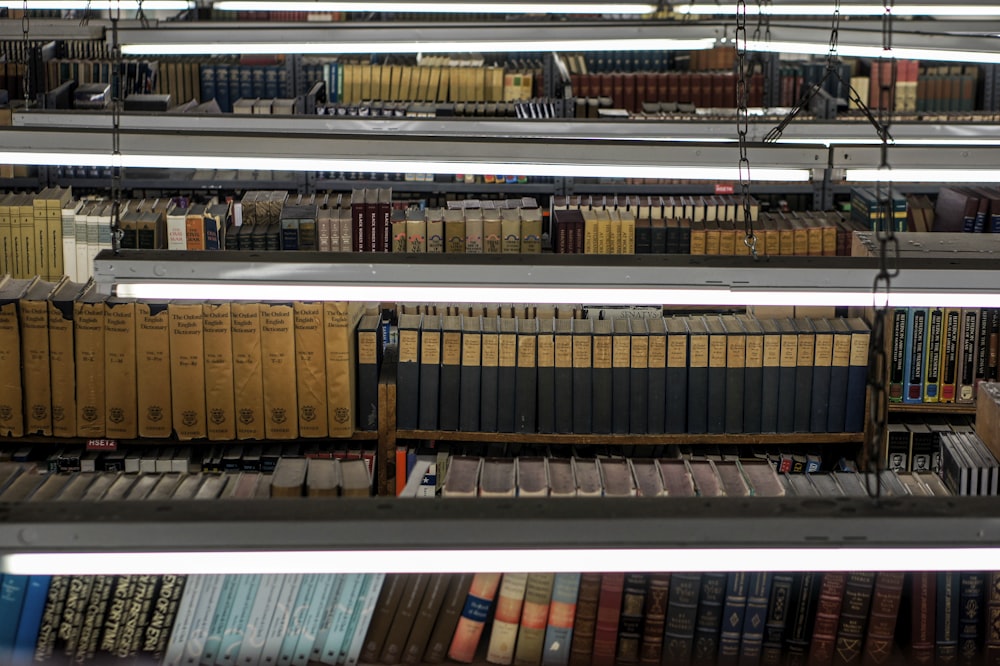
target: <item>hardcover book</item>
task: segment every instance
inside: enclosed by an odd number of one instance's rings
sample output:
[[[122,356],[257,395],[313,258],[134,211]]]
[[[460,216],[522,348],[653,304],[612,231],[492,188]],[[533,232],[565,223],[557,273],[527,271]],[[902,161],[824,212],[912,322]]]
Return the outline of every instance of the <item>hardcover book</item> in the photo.
[[[710,348],[708,331],[704,318],[690,318],[687,323],[690,332],[687,371],[687,432],[693,434],[708,433],[709,367]],[[669,388],[672,383],[671,374],[671,345],[673,341],[671,338],[668,342],[668,401],[670,396]],[[668,331],[672,332],[668,321]],[[668,425],[668,432],[673,432]],[[668,422],[671,415],[668,411]]]
[[[328,386],[325,342],[326,336],[324,314],[324,303],[318,302],[295,301],[293,305],[295,339],[296,379],[298,407],[299,433],[301,437],[324,437],[329,435],[327,392]]]
[[[134,301],[111,297],[106,301],[105,320],[105,377],[106,435],[113,438],[134,439],[138,434],[136,417],[137,405],[136,322],[136,309]],[[231,384],[227,388],[227,394],[231,395]]]
[[[701,585],[701,574],[693,573],[676,573],[671,575],[668,604],[666,613],[663,646],[662,663],[689,663],[694,655],[694,645],[696,625],[698,613],[698,602]]]
[[[556,401],[563,398],[558,393],[556,387],[554,324],[555,320],[548,318],[540,318],[537,322],[538,327],[537,338],[537,432],[542,433],[556,433]]]
[[[234,408],[236,416],[236,433],[238,439],[264,439],[265,435],[263,387],[263,376],[260,334],[260,306],[256,303],[232,302],[231,307],[231,335],[233,351]]]
[[[551,599],[544,639],[541,663],[545,666],[566,666],[569,662],[569,654],[576,616],[577,598],[580,586],[581,573],[559,573],[554,576]]]
[[[58,285],[52,282],[36,280],[20,300],[19,305],[23,401],[24,407],[24,433],[52,435],[52,389],[50,381],[50,356],[48,326],[48,301]],[[134,352],[132,358],[132,373],[134,381]],[[134,424],[134,407],[130,415]],[[134,351],[134,339],[131,345]]]
[[[77,436],[92,438],[106,436],[104,337],[105,313],[105,296],[98,294],[92,285],[74,304],[75,362],[77,377],[76,385],[77,419]],[[203,380],[194,384],[195,392],[199,384],[203,385]],[[171,350],[173,350],[173,336],[171,336]],[[175,419],[175,431],[179,428]],[[197,370],[202,371],[199,363]],[[200,357],[200,339],[198,352]]]
[[[573,381],[572,385],[573,433],[586,433],[595,432],[592,421],[593,392],[592,383],[593,379],[592,364],[592,340],[593,336],[592,321],[585,319],[573,319],[572,323],[573,339]]]
[[[552,394],[554,401],[555,425],[555,432],[562,433],[569,433],[573,432],[574,409],[573,404],[573,387],[574,371],[573,367],[574,349],[573,332],[572,328],[573,320],[567,319],[555,319],[554,324],[554,344],[555,366],[554,374],[555,386],[560,387]]]
[[[613,319],[611,387],[610,403],[612,408],[611,415],[611,432],[617,434],[625,434],[629,433],[630,418],[631,344],[629,321],[625,319]],[[596,381],[596,353],[595,355],[595,385]],[[599,400],[595,394],[595,408]]]
[[[496,316],[482,317],[481,325],[482,329],[482,354],[480,418],[480,429],[485,432],[498,432],[499,358],[499,322]]]
[[[609,320],[597,320],[592,323],[593,349],[591,377],[592,381],[591,395],[593,403],[590,412],[592,432],[599,434],[611,434],[614,409],[614,390],[613,349],[614,341],[612,336],[614,323]],[[627,391],[627,386],[622,387]]]
[[[74,282],[64,281],[48,301],[48,336],[50,365],[52,434],[58,437],[75,437],[77,433],[77,417],[75,383],[74,314],[74,303],[85,289],[85,285]],[[169,360],[166,352],[169,348],[166,324],[165,306],[161,319],[163,335],[158,348],[158,356],[164,369],[169,373]],[[161,390],[165,389],[169,399],[169,383],[162,380],[163,374],[157,383]],[[168,436],[171,430],[168,417],[164,436]],[[0,313],[5,313],[6,307],[0,304]],[[140,411],[140,427],[143,418]],[[138,344],[142,337],[137,337]]]
[[[482,342],[481,317],[462,317],[462,348],[460,378],[459,430],[473,432],[480,430],[481,376],[481,362]]]
[[[403,430],[416,430],[419,423],[420,363],[420,337],[421,315],[401,314],[398,318],[399,340],[399,360],[397,368],[397,427]]]
[[[233,385],[234,387],[231,306],[228,302],[203,305],[203,324],[207,434],[210,440],[230,441],[236,438],[236,418]]]
[[[777,412],[776,432],[795,432],[796,422],[797,403],[802,402],[807,394],[798,392],[798,360],[800,356],[798,348],[799,338],[797,331],[792,321],[788,319],[783,319],[776,322],[780,338],[780,356],[778,373]],[[807,371],[811,373],[811,366],[808,370],[803,366],[803,378]],[[809,355],[807,350],[801,356]]]
[[[440,392],[446,399],[441,400],[439,404],[438,427],[442,430],[454,431],[459,429],[460,407],[466,400],[461,391],[462,353],[462,321],[460,316],[444,316],[442,322],[440,364]]]
[[[261,359],[263,370],[265,433],[268,439],[295,439],[298,433],[297,405],[295,367],[296,369],[293,306],[289,303],[261,303],[260,307]]]
[[[538,321],[534,319],[517,319],[517,366],[515,374],[516,397],[515,395],[514,431],[522,433],[537,432],[538,364],[537,346],[538,342]]]
[[[667,390],[666,379],[667,341],[665,321],[661,316],[644,321],[647,331],[647,393],[645,401],[647,407],[646,422],[646,432],[653,434],[665,433],[666,394]]]
[[[829,321],[825,319],[815,319],[810,321],[815,330],[814,359],[810,403],[810,409],[809,432],[827,432],[831,404],[832,377],[835,337],[846,337],[842,335],[836,336]],[[846,355],[842,353],[840,361],[845,362],[849,361],[849,351]]]
[[[728,338],[726,330],[720,318],[716,316],[705,316],[704,320],[709,333],[708,338],[707,405],[707,412],[706,433],[726,433],[726,423],[727,403],[726,399],[727,377],[727,354]],[[743,348],[745,352],[745,339]]]
[[[516,432],[517,367],[518,349],[517,320],[506,317],[500,317],[498,324],[498,372],[497,395],[497,431],[507,433]]]

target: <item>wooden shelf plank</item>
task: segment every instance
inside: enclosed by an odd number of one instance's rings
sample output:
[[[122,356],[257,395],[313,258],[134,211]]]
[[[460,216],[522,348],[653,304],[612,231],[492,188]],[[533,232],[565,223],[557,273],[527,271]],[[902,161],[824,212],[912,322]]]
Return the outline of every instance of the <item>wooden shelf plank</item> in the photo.
[[[911,413],[934,414],[965,414],[974,415],[977,407],[973,404],[935,403],[916,403],[912,404],[900,403],[893,403],[889,405],[889,413]]]
[[[750,434],[677,434],[630,435],[507,433],[406,430],[399,430],[396,434],[397,439],[511,443],[533,443],[599,445],[606,444],[631,445],[696,444],[752,445],[759,444],[836,444],[859,443],[864,441],[864,433],[772,433]]]
[[[374,441],[378,439],[378,431],[355,431],[353,436],[345,438],[299,438],[295,440],[238,440],[224,441],[203,439],[182,441],[172,438],[116,440],[119,446],[191,446],[231,444],[235,445],[252,444],[281,444],[295,441],[313,443],[328,442],[332,443],[352,441]],[[20,437],[12,437],[0,436],[0,445],[12,444],[41,444],[85,446],[90,438],[72,437],[59,437],[39,435],[28,435]]]

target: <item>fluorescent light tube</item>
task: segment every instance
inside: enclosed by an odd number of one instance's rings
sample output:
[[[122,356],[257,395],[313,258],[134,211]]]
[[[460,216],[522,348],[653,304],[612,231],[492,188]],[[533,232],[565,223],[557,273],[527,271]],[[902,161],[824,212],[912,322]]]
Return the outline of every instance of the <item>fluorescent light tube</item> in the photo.
[[[873,296],[872,291],[816,290],[773,290],[652,287],[648,288],[506,287],[471,285],[464,286],[315,284],[235,283],[195,283],[156,281],[130,282],[123,280],[116,283],[116,292],[119,297],[144,299],[243,300],[281,301],[286,300],[319,300],[427,302],[534,303],[558,304],[571,303],[598,303],[608,305],[640,305],[781,306],[802,305],[863,307],[886,304],[892,307],[936,306],[941,307],[1000,307],[1000,292],[890,292],[887,301],[884,293]]]
[[[408,2],[404,1],[390,2],[372,1],[368,2],[308,1],[280,1],[268,2],[264,0],[226,0],[213,3],[213,9],[224,11],[286,11],[309,12],[410,12],[431,13],[552,14],[647,14],[656,11],[656,4],[634,3],[618,4],[610,3],[558,2],[540,3],[518,2]]]
[[[867,17],[880,17],[886,12],[883,4],[856,4],[843,3],[838,6],[832,4],[784,4],[780,3],[765,4],[746,4],[746,15],[768,14],[782,16],[831,16],[837,8],[842,16]],[[1000,7],[985,5],[905,5],[893,4],[892,14],[898,16],[952,16],[975,17],[1000,15]],[[699,4],[680,4],[673,8],[680,14],[705,15],[735,15],[737,11],[737,4]]]
[[[961,183],[977,183],[1000,182],[1000,169],[910,169],[904,168],[894,169],[846,169],[845,174],[845,180],[856,182],[877,182],[875,181],[909,183],[924,182]]]
[[[27,0],[27,9],[32,10],[58,10],[81,11],[87,10],[102,11],[112,10],[135,11],[139,9],[139,1],[132,0]],[[143,10],[183,11],[193,7],[194,3],[187,0],[143,0],[142,5]],[[0,0],[0,8],[19,10],[24,8],[25,3],[19,0]]]
[[[241,54],[362,54],[376,53],[393,54],[484,52],[502,53],[528,51],[538,52],[615,51],[708,50],[716,45],[715,38],[689,39],[668,39],[650,38],[595,40],[581,39],[559,39],[554,35],[552,39],[544,41],[520,40],[485,41],[423,41],[329,42],[302,43],[293,41],[279,42],[228,42],[209,39],[192,43],[123,43],[122,55],[218,55]]]
[[[1000,52],[981,52],[940,49],[929,49],[902,47],[894,47],[888,51],[879,46],[852,45],[840,42],[836,48],[839,56],[875,58],[889,57],[897,59],[922,59],[939,61],[996,64],[1000,63]],[[810,55],[826,55],[829,50],[829,44],[806,42],[778,41],[761,41],[747,40],[748,51]]]
[[[327,159],[264,156],[156,155],[127,153],[121,156],[121,166],[130,168],[231,169],[289,171],[345,171],[484,175],[501,173],[528,176],[598,177],[722,180],[739,180],[739,167],[656,166],[652,165],[508,163],[463,161],[399,161],[331,158]],[[16,164],[109,167],[113,165],[111,153],[104,154],[10,151],[0,151],[0,163]],[[811,178],[809,169],[794,169],[754,167],[751,172],[754,178],[767,181],[806,182]]]
[[[467,570],[472,562],[477,572],[729,572],[735,568],[752,571],[851,571],[855,570],[896,571],[989,570],[1000,560],[1000,548],[904,548],[849,548],[581,549],[426,550],[171,552],[53,553],[4,555],[0,563],[3,573],[18,575],[102,575],[320,573],[448,573]]]

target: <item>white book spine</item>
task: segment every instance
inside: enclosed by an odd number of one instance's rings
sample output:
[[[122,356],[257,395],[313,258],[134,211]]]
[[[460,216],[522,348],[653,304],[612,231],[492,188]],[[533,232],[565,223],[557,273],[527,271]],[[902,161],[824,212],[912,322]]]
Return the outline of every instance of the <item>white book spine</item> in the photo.
[[[324,576],[320,574],[305,574],[299,592],[296,597],[289,620],[288,628],[282,640],[277,662],[281,666],[289,666],[292,662],[300,637],[314,603],[314,599],[321,580]]]
[[[163,659],[163,666],[182,666],[183,662],[184,648],[188,643],[193,627],[199,599],[202,596],[207,576],[193,575],[188,578]]]
[[[343,584],[343,575],[330,574],[321,576],[317,584],[317,588],[303,625],[291,662],[292,666],[307,666],[311,655],[312,647],[317,638],[321,624],[329,618],[329,611],[332,604],[332,600],[339,591],[339,586]]]
[[[497,599],[497,609],[502,606],[508,610],[510,614],[504,613],[495,617],[490,637],[486,658],[489,663],[508,665],[513,662],[514,651],[519,625],[521,608],[526,591],[527,579],[527,573],[504,573]]]
[[[224,574],[204,575],[205,580],[203,589],[198,599],[191,632],[186,642],[183,646],[182,666],[195,666],[199,663],[220,598],[225,578]]]
[[[344,642],[347,646],[345,657],[342,663],[346,666],[356,666],[358,661],[371,620],[375,606],[385,580],[385,574],[369,574],[370,585],[366,596],[360,609],[356,611],[357,621],[353,636],[349,637],[349,642]]]
[[[167,224],[167,246],[168,250],[187,250],[186,229],[186,216],[168,215],[166,220]]]
[[[242,576],[234,599],[232,610],[223,633],[222,643],[215,661],[216,666],[234,666],[243,640],[256,593],[264,576],[258,574]]]
[[[325,653],[332,634],[336,631],[341,620],[341,610],[348,595],[357,594],[357,587],[360,583],[361,574],[346,574],[338,576],[339,581],[335,594],[331,596],[324,621],[320,627],[312,647],[310,659],[317,663]],[[334,649],[339,651],[339,642]]]
[[[318,653],[314,650],[313,659],[332,666],[336,666],[342,651],[346,652],[344,645],[346,637],[351,633],[350,629],[355,610],[364,594],[368,583],[367,576],[363,574],[351,574],[335,606],[330,632],[324,645]]]
[[[264,646],[268,627],[276,610],[276,601],[285,582],[286,575],[282,574],[261,575],[261,580],[247,624],[237,659],[237,663],[243,666],[257,666]]]
[[[211,621],[199,662],[203,666],[214,666],[217,655],[220,648],[224,631],[230,614],[233,608],[233,603],[241,575],[226,575],[222,587],[217,605]]]
[[[291,621],[304,576],[303,574],[287,574],[280,593],[275,602],[274,612],[267,630],[259,661],[264,666],[274,666],[278,661],[283,639],[291,631]]]

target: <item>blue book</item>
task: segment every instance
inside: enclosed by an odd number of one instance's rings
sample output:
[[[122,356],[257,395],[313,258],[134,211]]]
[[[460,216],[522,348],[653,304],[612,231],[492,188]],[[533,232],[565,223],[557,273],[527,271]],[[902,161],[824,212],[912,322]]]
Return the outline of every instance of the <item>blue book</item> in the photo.
[[[216,69],[213,64],[209,63],[200,65],[200,94],[199,98],[202,103],[216,99]]]
[[[740,651],[740,646],[746,609],[748,582],[749,575],[744,572],[733,572],[728,575],[726,594],[723,609],[717,666],[729,666],[738,664]]]
[[[847,323],[851,330],[851,347],[847,378],[846,400],[844,414],[844,432],[863,432],[866,414],[865,408],[868,367],[868,355],[870,340],[870,330],[863,320],[859,318],[851,318]]]
[[[329,628],[327,623],[325,634],[323,625],[329,621],[333,605],[343,584],[344,575],[326,574],[319,577],[316,584],[317,588],[313,596],[312,603],[307,612],[291,663],[294,666],[307,666],[311,656],[313,645],[318,642],[321,634],[324,640]]]
[[[289,88],[288,71],[285,66],[276,66],[277,72],[277,96],[283,98],[290,98],[294,96]]]
[[[577,599],[581,575],[577,573],[557,573],[554,578],[548,621],[543,643],[542,666],[566,666],[568,662],[574,623]]]
[[[252,99],[259,96],[255,94],[254,75],[255,68],[247,65],[239,65],[238,86],[239,93],[237,98],[248,99]],[[263,83],[262,71],[261,73],[261,83]]]
[[[247,68],[235,64],[229,66],[229,101],[227,111],[231,112],[234,104],[241,98],[241,84],[242,70]]]
[[[250,95],[244,95],[245,98],[267,98],[266,90],[267,66],[257,65],[250,67],[243,67],[249,72],[250,80]],[[241,77],[241,94],[245,92],[244,87],[246,85]]]
[[[228,113],[232,111],[231,100],[231,89],[230,78],[231,66],[227,64],[217,64],[215,67],[215,87],[216,99],[221,112]]]
[[[761,656],[765,627],[768,617],[768,606],[771,588],[772,574],[768,572],[754,572],[749,575],[748,590],[746,601],[746,608],[743,625],[739,660],[741,664],[758,664]]]
[[[228,619],[233,607],[233,603],[241,575],[225,575],[216,605],[202,651],[200,662],[203,666],[214,666],[218,657],[224,631],[227,625]]]
[[[262,97],[272,99],[279,96],[279,70],[282,67],[276,66],[267,66],[262,68],[264,71],[264,89]]]
[[[368,574],[370,581],[366,595],[360,601],[355,611],[356,620],[353,633],[348,635],[345,645],[345,650],[342,661],[338,659],[338,663],[342,663],[346,666],[356,666],[372,619],[373,614],[385,581],[386,574]]]
[[[324,576],[320,574],[305,574],[292,606],[287,628],[279,650],[279,655],[276,663],[280,666],[287,666],[291,664],[298,640],[301,635],[309,609],[313,606],[314,595],[319,586],[318,581]]]
[[[10,662],[16,666],[26,665],[31,663],[33,659],[35,646],[40,627],[47,596],[51,576],[43,575],[29,576],[17,626],[12,654]]]
[[[959,572],[937,572],[936,605],[935,653],[938,663],[956,663],[958,658],[959,617],[962,610],[959,605],[961,584]]]
[[[260,584],[261,574],[240,575],[233,599],[232,608],[224,628],[221,642],[216,661],[216,666],[228,666],[236,664],[258,588]]]
[[[331,659],[325,653],[321,661],[332,666],[339,664],[345,664],[348,653],[355,639],[355,635],[362,620],[362,610],[368,603],[368,598],[371,593],[372,588],[377,582],[376,574],[361,574],[361,582],[358,591],[354,596],[353,603],[348,597],[346,605],[347,617],[346,628],[340,641],[339,651],[335,658]],[[331,632],[331,637],[334,637],[334,632]],[[341,633],[338,627],[337,634]],[[364,640],[362,636],[358,641]],[[384,580],[384,573],[381,578]],[[378,581],[379,586],[382,581]]]
[[[343,582],[340,592],[332,605],[329,623],[329,629],[323,642],[317,640],[312,649],[312,660],[328,664],[336,664],[347,633],[349,624],[355,605],[362,594],[366,578],[365,574],[347,574],[342,576]]]

